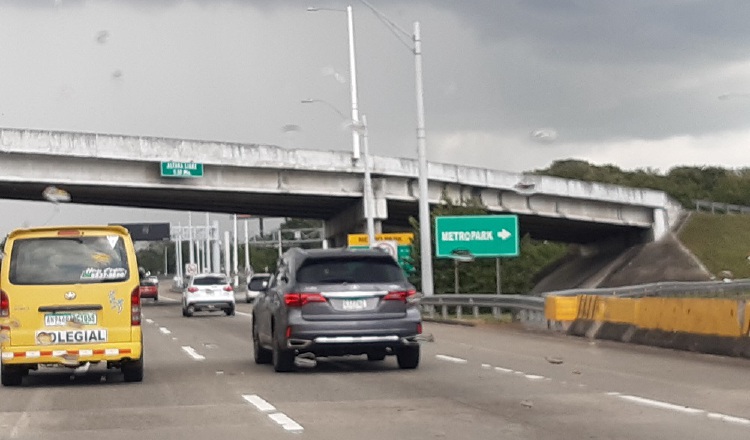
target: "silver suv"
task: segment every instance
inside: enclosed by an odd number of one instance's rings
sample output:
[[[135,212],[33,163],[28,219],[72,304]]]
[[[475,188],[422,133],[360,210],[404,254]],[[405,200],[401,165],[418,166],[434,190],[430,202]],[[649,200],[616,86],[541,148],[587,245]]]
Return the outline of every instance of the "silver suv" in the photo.
[[[391,256],[379,250],[352,250],[348,249],[308,250],[292,248],[280,258],[277,271],[273,276],[268,287],[258,296],[254,307],[252,332],[255,362],[259,364],[272,363],[276,371],[282,372],[294,370],[296,356],[302,354],[324,357],[366,354],[370,361],[381,361],[388,355],[396,355],[400,369],[414,369],[419,365],[420,349],[418,338],[422,331],[422,324],[415,287],[408,282],[401,268]]]

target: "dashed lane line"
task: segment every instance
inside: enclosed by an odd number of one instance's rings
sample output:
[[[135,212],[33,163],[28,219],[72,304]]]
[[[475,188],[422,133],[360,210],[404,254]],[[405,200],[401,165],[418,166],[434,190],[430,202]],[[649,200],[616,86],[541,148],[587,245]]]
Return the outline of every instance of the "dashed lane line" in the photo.
[[[242,395],[243,399],[254,406],[257,409],[262,412],[267,414],[269,418],[279,425],[285,430],[291,432],[301,432],[305,429],[301,425],[285,414],[277,411],[275,406],[274,406],[264,399],[257,395],[253,394],[249,395]]]
[[[658,400],[631,395],[623,394],[616,392],[609,392],[605,395],[616,397],[629,402],[639,405],[693,415],[705,415],[710,419],[728,423],[746,426],[750,426],[750,419],[713,412],[709,412],[705,410]]]
[[[468,361],[465,359],[455,357],[441,354],[438,354],[434,356],[438,359],[445,361],[462,364],[466,364]]]
[[[181,346],[182,350],[184,351],[196,361],[200,361],[205,360],[205,357],[196,352],[195,349],[189,346]]]

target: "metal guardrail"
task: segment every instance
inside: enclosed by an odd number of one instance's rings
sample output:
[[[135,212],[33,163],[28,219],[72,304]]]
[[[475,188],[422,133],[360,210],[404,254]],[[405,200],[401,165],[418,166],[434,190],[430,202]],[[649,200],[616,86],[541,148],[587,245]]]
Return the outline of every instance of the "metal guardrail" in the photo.
[[[695,206],[696,211],[708,211],[712,213],[724,213],[729,214],[735,212],[741,214],[750,214],[750,207],[746,206],[724,203],[701,200],[694,200]]]
[[[696,296],[700,297],[721,296],[745,293],[750,293],[750,278],[728,281],[686,282],[663,282],[639,285],[610,288],[584,289],[573,289],[543,293],[541,297],[554,296],[565,296],[588,295],[628,297],[661,297]]]
[[[500,309],[508,309],[512,311],[516,319],[524,321],[544,322],[544,298],[538,296],[516,295],[472,294],[442,294],[420,298],[420,304],[424,312],[433,320],[436,316],[436,308],[439,308],[442,319],[449,319],[448,313],[449,307],[455,308],[456,318],[462,320],[464,307],[471,309],[474,318],[479,318],[479,308],[492,308],[494,317],[499,317]]]
[[[423,311],[431,318],[435,318],[437,308],[442,319],[449,319],[449,308],[455,309],[455,318],[460,319],[464,316],[464,309],[470,309],[474,318],[479,318],[479,308],[492,308],[494,316],[499,317],[501,309],[511,310],[516,319],[523,321],[543,322],[545,300],[546,296],[567,296],[588,295],[626,297],[706,297],[727,296],[743,294],[750,294],[750,278],[729,281],[685,282],[664,282],[612,288],[582,289],[573,289],[549,292],[538,295],[457,294],[443,294],[420,298],[420,304]]]

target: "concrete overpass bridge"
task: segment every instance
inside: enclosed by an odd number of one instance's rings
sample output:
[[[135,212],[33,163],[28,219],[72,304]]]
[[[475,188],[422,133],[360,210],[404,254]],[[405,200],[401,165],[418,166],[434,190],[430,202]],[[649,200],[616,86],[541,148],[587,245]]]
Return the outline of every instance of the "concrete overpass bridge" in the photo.
[[[333,245],[344,245],[346,234],[365,230],[362,199],[363,168],[361,164],[352,164],[350,153],[279,148],[275,146],[101,134],[12,129],[0,129],[0,199],[40,200],[44,186],[56,185],[70,192],[75,203],[324,219],[327,234]],[[443,192],[456,201],[477,197],[494,213],[510,213],[519,215],[520,232],[536,238],[573,243],[592,244],[615,238],[643,241],[661,238],[678,219],[682,207],[663,192],[431,162],[429,166],[429,196],[431,204],[438,204]],[[386,232],[403,230],[408,227],[408,218],[418,214],[418,165],[416,160],[373,156],[371,160],[376,210],[376,230]],[[184,179],[161,177],[160,166],[162,160],[203,163],[204,174],[202,178]]]

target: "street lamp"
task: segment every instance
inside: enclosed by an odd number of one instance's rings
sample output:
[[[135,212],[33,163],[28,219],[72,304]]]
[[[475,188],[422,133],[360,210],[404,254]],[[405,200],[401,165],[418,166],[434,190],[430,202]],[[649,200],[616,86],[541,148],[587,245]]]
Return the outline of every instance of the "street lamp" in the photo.
[[[413,34],[409,34],[373,6],[366,0],[359,0],[364,4],[405,44],[415,56],[415,81],[417,108],[417,149],[419,168],[418,182],[419,190],[419,214],[422,294],[429,297],[434,294],[432,259],[431,226],[428,195],[428,167],[426,155],[425,123],[424,112],[421,34],[419,21],[414,21]],[[407,43],[401,36],[410,37],[412,45]]]
[[[351,105],[351,120],[359,124],[358,98],[356,74],[356,69],[353,18],[352,6],[347,6],[346,10],[329,8],[307,7],[308,12],[328,11],[343,12],[347,12],[348,43],[349,47],[350,81]],[[352,160],[357,162],[360,158],[360,138],[358,133],[353,130],[352,135],[353,149]]]
[[[374,199],[369,159],[369,142],[368,129],[366,115],[362,115],[362,122],[352,121],[348,121],[348,118],[335,106],[329,102],[321,99],[305,99],[300,102],[304,104],[316,103],[320,103],[324,104],[337,113],[344,120],[348,122],[347,125],[357,136],[362,135],[363,139],[363,160],[364,176],[363,201],[367,232],[369,242],[370,246],[375,244],[374,211],[373,201]]]

